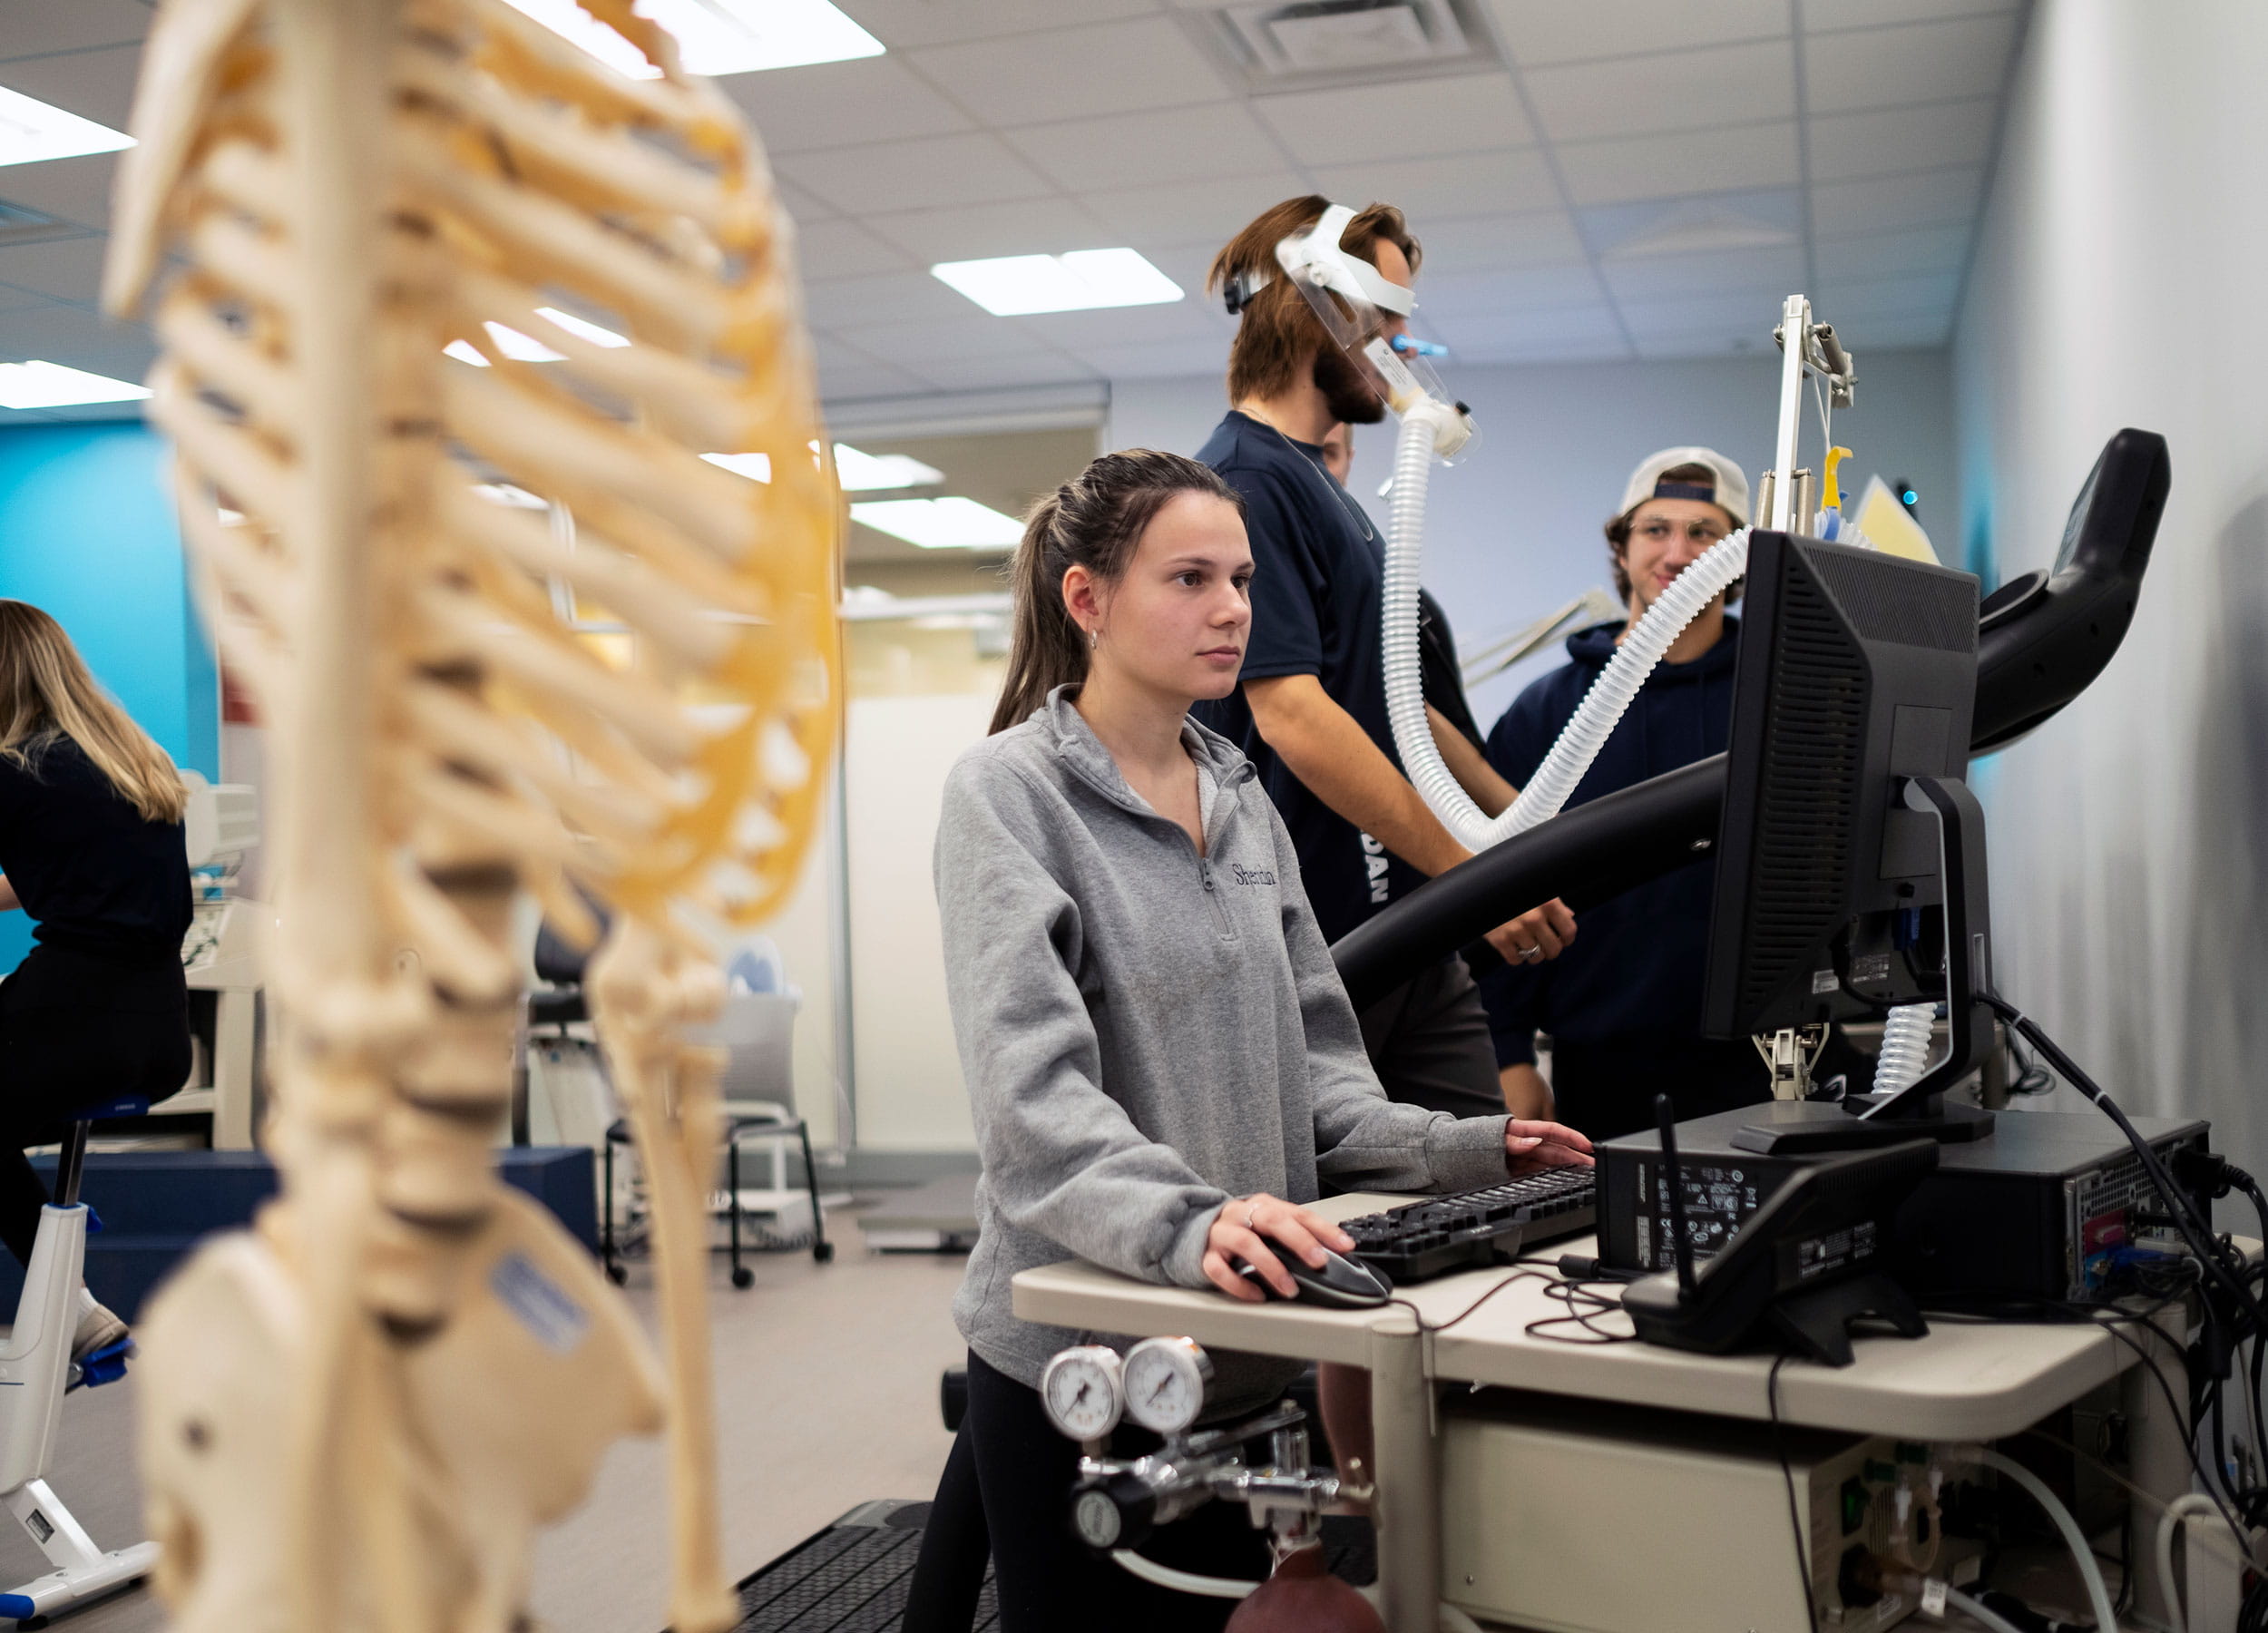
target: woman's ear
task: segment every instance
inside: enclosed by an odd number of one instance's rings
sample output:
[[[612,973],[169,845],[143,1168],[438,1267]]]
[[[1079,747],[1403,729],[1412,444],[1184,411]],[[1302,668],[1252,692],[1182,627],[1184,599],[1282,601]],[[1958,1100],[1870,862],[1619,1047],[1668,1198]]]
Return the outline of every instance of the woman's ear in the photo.
[[[1093,574],[1083,565],[1074,563],[1066,569],[1061,586],[1064,603],[1072,621],[1083,631],[1091,632],[1100,627],[1103,614],[1099,591],[1100,587]]]

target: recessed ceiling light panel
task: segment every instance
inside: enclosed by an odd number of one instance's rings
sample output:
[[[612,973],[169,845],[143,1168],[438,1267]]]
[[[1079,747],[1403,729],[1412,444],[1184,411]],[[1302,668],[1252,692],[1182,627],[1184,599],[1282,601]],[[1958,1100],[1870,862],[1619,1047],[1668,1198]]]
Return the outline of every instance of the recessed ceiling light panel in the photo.
[[[908,499],[856,503],[850,507],[853,520],[924,549],[1012,549],[1021,541],[1023,528],[1017,520],[963,495],[929,499]]]
[[[797,66],[884,54],[885,45],[828,0],[637,0],[635,13],[658,24],[676,37],[687,70],[713,76]],[[509,0],[513,5],[630,77],[660,77],[638,49],[571,0]]]
[[[0,165],[11,165],[120,151],[135,145],[132,137],[12,90],[0,87]]]
[[[934,275],[994,315],[1020,315],[1178,302],[1186,293],[1136,250],[1121,248],[1067,252],[1059,256],[1031,255],[940,263],[931,268]]]
[[[834,448],[838,480],[842,488],[849,493],[925,486],[943,483],[943,473],[911,456],[903,455],[875,455],[837,442]]]
[[[152,395],[145,386],[44,361],[35,360],[17,363],[0,364],[0,408],[30,409],[142,400]]]

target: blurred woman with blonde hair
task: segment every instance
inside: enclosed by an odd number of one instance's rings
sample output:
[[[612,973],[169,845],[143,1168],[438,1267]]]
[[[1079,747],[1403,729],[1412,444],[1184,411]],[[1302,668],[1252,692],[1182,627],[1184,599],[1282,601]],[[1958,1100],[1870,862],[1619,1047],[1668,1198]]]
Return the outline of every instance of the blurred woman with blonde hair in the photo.
[[[88,1108],[126,1098],[161,1100],[183,1086],[191,1060],[181,945],[192,917],[183,819],[189,792],[171,760],[95,680],[66,633],[49,614],[22,601],[0,601],[0,909],[23,908],[36,923],[34,949],[0,986],[0,1243],[27,1264],[47,1194],[21,1148],[54,1141]],[[83,1289],[73,1354],[82,1357],[125,1340],[125,1325]]]

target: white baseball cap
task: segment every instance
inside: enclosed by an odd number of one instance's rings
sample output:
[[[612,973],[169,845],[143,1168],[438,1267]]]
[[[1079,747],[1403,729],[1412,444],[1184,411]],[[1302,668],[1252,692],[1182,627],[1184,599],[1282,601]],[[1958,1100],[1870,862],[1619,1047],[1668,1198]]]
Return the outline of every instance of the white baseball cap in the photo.
[[[1713,449],[1701,446],[1681,446],[1662,450],[1647,456],[1634,471],[1626,487],[1618,514],[1626,516],[1648,499],[1657,497],[1702,500],[1717,504],[1730,514],[1735,526],[1746,524],[1749,495],[1747,480],[1738,465]],[[1663,473],[1687,464],[1706,466],[1716,474],[1714,482],[1663,480]]]

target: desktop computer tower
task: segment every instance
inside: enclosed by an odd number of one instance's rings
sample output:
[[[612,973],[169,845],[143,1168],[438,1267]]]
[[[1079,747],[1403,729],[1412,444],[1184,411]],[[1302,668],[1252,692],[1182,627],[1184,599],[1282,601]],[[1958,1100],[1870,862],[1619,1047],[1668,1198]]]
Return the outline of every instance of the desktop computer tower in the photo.
[[[1921,1182],[1896,1216],[1890,1272],[1919,1297],[2095,1302],[2107,1296],[2115,1248],[2176,1240],[2161,1199],[2130,1145],[2108,1118],[2091,1109],[2082,1112],[2003,1110],[1987,1139],[1941,1146],[1940,1166]],[[1716,1252],[1807,1158],[1761,1155],[1735,1148],[1732,1137],[1756,1114],[1743,1109],[1679,1123],[1677,1133],[1687,1219],[1697,1260]],[[1598,1147],[1599,1241],[1602,1266],[1627,1271],[1667,1269],[1674,1263],[1657,1133],[1647,1130]],[[2206,1149],[2209,1127],[2196,1119],[2135,1118],[2136,1126],[2163,1161],[2183,1149]],[[2191,1198],[2210,1217],[2207,1198]]]

